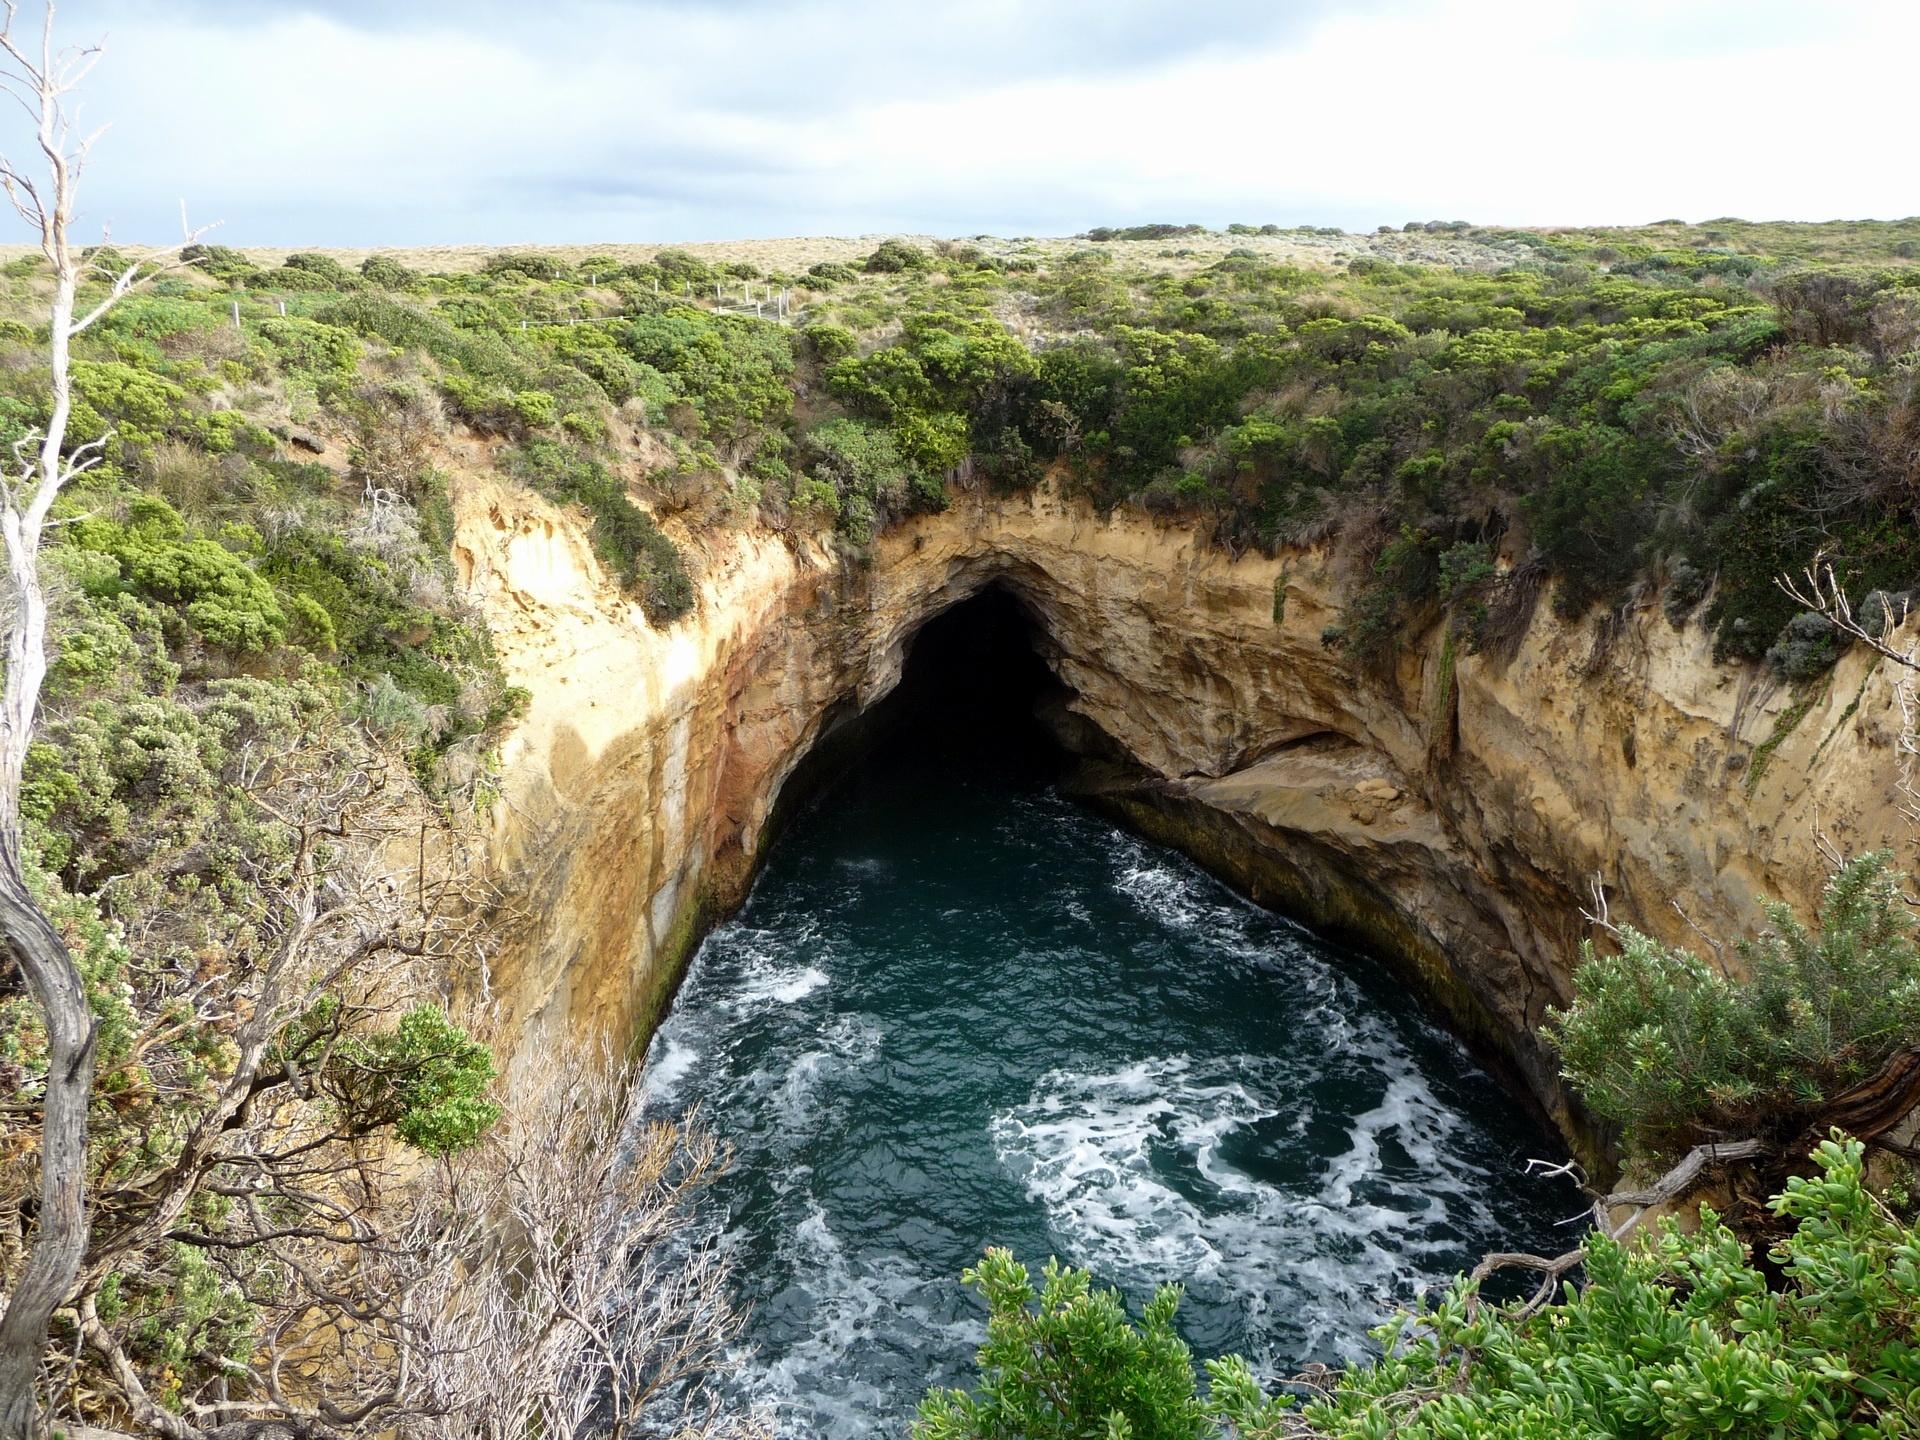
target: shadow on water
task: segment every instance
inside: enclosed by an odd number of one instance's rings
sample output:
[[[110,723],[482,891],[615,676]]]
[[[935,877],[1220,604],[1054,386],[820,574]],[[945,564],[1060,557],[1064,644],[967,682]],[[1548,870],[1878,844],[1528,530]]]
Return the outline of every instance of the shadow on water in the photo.
[[[1064,696],[1035,649],[1032,622],[1014,597],[992,590],[932,620],[915,639],[897,692],[839,740],[841,773],[792,819],[741,914],[708,937],[650,1051],[645,1083],[653,1114],[699,1107],[738,1157],[716,1196],[758,1352],[738,1381],[746,1397],[777,1403],[789,1433],[840,1436],[898,1433],[929,1383],[968,1383],[982,1314],[956,1277],[990,1243],[1037,1264],[1056,1254],[1142,1301],[1168,1279],[1187,1285],[1182,1330],[1201,1355],[1237,1349],[1274,1373],[1365,1354],[1367,1327],[1493,1248],[1553,1248],[1578,1195],[1524,1178],[1524,1160],[1553,1146],[1377,964],[1243,901],[1184,858],[1131,836],[1061,796],[1057,782],[1070,760],[1036,716]]]

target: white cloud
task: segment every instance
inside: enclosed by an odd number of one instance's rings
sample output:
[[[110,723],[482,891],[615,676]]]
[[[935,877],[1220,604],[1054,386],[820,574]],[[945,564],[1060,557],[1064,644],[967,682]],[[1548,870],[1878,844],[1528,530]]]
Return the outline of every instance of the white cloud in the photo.
[[[324,16],[296,7],[120,8],[90,109],[116,118],[89,186],[89,209],[123,235],[164,233],[181,195],[198,215],[224,215],[230,243],[635,240],[906,229],[1048,233],[1131,219],[1345,223],[1352,227],[1436,217],[1519,223],[1635,221],[1662,217],[1896,215],[1919,210],[1903,153],[1905,62],[1920,40],[1920,7],[1883,0],[1695,0],[1402,0],[1279,8],[1229,0],[1164,3],[824,0],[802,5],[568,2],[542,11],[483,5]],[[84,35],[94,13],[66,12],[69,34]]]

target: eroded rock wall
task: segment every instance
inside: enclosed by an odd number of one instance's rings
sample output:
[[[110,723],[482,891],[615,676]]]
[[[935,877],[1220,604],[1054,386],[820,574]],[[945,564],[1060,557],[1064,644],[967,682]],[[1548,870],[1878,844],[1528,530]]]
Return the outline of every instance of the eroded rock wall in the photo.
[[[1114,762],[1092,768],[1096,801],[1205,860],[1262,899],[1387,951],[1475,1045],[1574,1133],[1577,1129],[1534,1034],[1548,1005],[1563,1002],[1596,875],[1614,917],[1674,941],[1752,933],[1762,890],[1810,910],[1827,870],[1816,836],[1849,850],[1911,843],[1895,803],[1897,711],[1887,674],[1856,650],[1812,697],[1792,695],[1750,668],[1715,666],[1699,626],[1676,632],[1653,605],[1608,632],[1559,623],[1543,601],[1511,659],[1454,654],[1437,628],[1387,676],[1363,676],[1319,638],[1338,615],[1340,586],[1325,552],[1231,559],[1187,530],[1132,513],[1103,517],[1048,490],[1016,498],[962,495],[950,510],[890,529],[866,561],[751,529],[685,539],[701,569],[699,608],[683,622],[657,631],[605,581],[576,523],[531,494],[483,478],[457,483],[460,570],[491,622],[508,674],[533,700],[502,754],[495,855],[524,923],[491,978],[505,1043],[520,1065],[555,1052],[564,1034],[598,1033],[623,1042],[647,1031],[699,929],[742,897],[784,781],[819,738],[895,685],[911,636],[926,619],[995,581],[1016,591],[1041,621],[1043,651],[1072,692],[1082,746]]]

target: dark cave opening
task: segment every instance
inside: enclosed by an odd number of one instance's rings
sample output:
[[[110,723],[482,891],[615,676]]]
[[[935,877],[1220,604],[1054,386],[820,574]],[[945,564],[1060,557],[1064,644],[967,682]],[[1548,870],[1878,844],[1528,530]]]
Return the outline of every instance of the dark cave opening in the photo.
[[[849,697],[827,716],[817,738],[782,787],[762,844],[773,842],[812,801],[854,771],[882,769],[901,777],[952,769],[1024,787],[1069,782],[1082,757],[1061,741],[1093,730],[1092,724],[1070,714],[1065,706],[1072,695],[1043,659],[1044,625],[1014,591],[996,582],[928,619],[909,639],[900,681],[884,698],[863,710]]]
[[[911,640],[899,685],[864,718],[871,727],[870,759],[910,767],[925,765],[991,772],[1003,778],[1042,784],[1056,780],[1072,758],[1056,739],[1057,721],[1071,692],[1056,677],[1040,653],[1041,622],[1013,592],[995,584],[928,620]]]

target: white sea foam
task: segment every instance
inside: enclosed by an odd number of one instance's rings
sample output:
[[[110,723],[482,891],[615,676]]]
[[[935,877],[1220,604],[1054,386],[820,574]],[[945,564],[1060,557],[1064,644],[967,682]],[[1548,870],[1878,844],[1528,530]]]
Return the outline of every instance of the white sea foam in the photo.
[[[882,1027],[870,1016],[856,1014],[836,1016],[816,1038],[817,1043],[793,1059],[782,1080],[776,1102],[786,1125],[801,1128],[815,1119],[815,1095],[827,1078],[855,1071],[879,1054],[884,1034]]]
[[[930,1338],[932,1354],[966,1355],[978,1344],[983,1329],[973,1317],[958,1321],[941,1319],[926,1303],[928,1280],[904,1257],[888,1256],[880,1267],[850,1257],[817,1200],[808,1196],[804,1215],[782,1235],[776,1250],[779,1266],[789,1270],[808,1304],[807,1336],[785,1347],[777,1358],[745,1355],[737,1384],[750,1404],[772,1408],[780,1435],[799,1437],[852,1437],[873,1434],[877,1418],[897,1411],[901,1397],[892,1390],[863,1380],[853,1359],[867,1346],[886,1343],[887,1333],[908,1320],[915,1331]]]
[[[1186,1057],[1143,1061],[1110,1074],[1088,1076],[1055,1070],[1041,1080],[1029,1104],[993,1118],[992,1133],[999,1156],[1028,1183],[1029,1194],[1046,1205],[1055,1227],[1072,1240],[1086,1263],[1131,1274],[1211,1273],[1221,1260],[1200,1211],[1165,1180],[1154,1164],[1156,1151],[1172,1148],[1191,1157],[1203,1171],[1217,1169],[1213,1157],[1220,1140],[1237,1127],[1270,1114],[1240,1084],[1200,1085],[1189,1079]]]
[[[1289,1326],[1311,1349],[1358,1355],[1361,1332],[1389,1293],[1410,1297],[1434,1270],[1433,1257],[1458,1241],[1449,1223],[1481,1210],[1474,1193],[1488,1178],[1449,1149],[1460,1122],[1400,1056],[1398,1060],[1383,1100],[1348,1124],[1348,1148],[1298,1185],[1282,1187],[1247,1173],[1223,1153],[1223,1142],[1241,1128],[1278,1114],[1239,1083],[1198,1078],[1186,1057],[1150,1059],[1102,1075],[1052,1071],[1037,1084],[1029,1102],[993,1119],[995,1149],[1043,1207],[1068,1257],[1131,1288],[1146,1288],[1175,1276],[1213,1289],[1255,1319],[1284,1303]],[[1412,1161],[1418,1183],[1387,1177],[1381,1151],[1390,1140]]]
[[[699,1051],[663,1031],[661,1038],[663,1043],[656,1047],[645,1068],[642,1081],[643,1105],[649,1107],[673,1102],[680,1083],[699,1057]]]
[[[815,966],[810,965],[803,967],[775,968],[749,976],[728,1001],[730,1008],[741,1009],[768,1002],[785,1005],[791,1005],[829,983],[829,975]]]
[[[1115,889],[1130,899],[1144,914],[1164,927],[1177,932],[1193,932],[1208,918],[1209,907],[1188,877],[1142,853],[1138,853],[1123,865],[1114,881]]]

